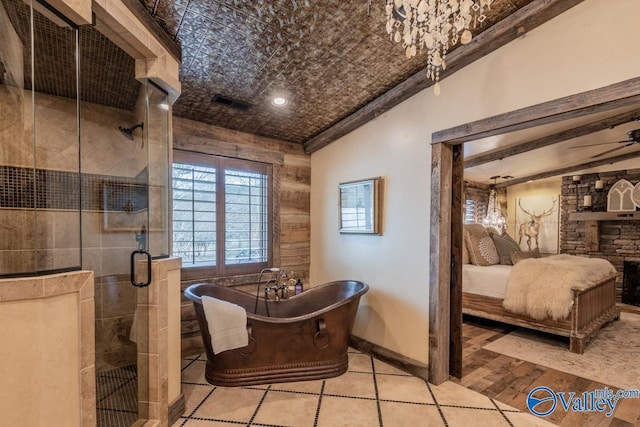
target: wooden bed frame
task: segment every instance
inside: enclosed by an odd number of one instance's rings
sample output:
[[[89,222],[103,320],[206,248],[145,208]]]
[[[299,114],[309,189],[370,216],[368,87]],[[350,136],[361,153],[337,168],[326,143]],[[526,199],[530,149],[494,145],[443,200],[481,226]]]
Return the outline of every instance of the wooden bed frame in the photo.
[[[506,311],[502,305],[502,299],[463,292],[462,301],[463,313],[466,314],[558,335],[570,338],[569,350],[574,353],[582,354],[586,345],[590,339],[594,337],[601,327],[607,323],[619,319],[620,311],[616,304],[615,275],[583,289],[572,288],[573,298],[573,304],[570,316],[565,319],[555,321],[550,319],[538,320]]]

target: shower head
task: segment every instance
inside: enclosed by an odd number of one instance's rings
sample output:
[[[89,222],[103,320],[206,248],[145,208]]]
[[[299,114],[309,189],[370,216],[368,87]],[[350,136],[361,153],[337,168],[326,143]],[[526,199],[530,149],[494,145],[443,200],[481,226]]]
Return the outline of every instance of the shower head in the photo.
[[[130,140],[134,141],[133,132],[138,128],[144,128],[143,122],[140,123],[135,125],[130,128],[124,128],[120,126],[119,125],[119,129],[124,136]]]

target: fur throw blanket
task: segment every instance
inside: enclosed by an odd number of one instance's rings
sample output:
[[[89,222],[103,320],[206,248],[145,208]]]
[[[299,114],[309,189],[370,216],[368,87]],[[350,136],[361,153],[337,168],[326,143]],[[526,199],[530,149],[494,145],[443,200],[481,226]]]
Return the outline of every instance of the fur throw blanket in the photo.
[[[537,320],[548,318],[556,320],[566,318],[570,313],[573,301],[572,288],[583,289],[616,273],[615,267],[608,261],[603,259],[582,257],[563,254],[540,258],[522,260],[514,266],[508,280],[506,295],[503,301],[503,307],[508,311],[518,314],[523,314]]]

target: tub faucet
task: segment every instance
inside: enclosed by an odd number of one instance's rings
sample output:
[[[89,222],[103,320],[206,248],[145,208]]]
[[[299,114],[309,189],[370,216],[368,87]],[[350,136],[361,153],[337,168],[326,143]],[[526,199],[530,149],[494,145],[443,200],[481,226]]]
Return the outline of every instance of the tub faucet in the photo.
[[[271,268],[266,268],[261,271],[258,279],[256,291],[254,314],[257,314],[258,305],[259,297],[259,291],[261,283],[262,278],[264,273],[270,273],[274,275],[280,272],[280,268],[273,267]],[[268,294],[268,287],[270,283],[277,283],[276,279],[272,278],[267,281],[265,285],[265,305],[268,315],[268,308],[267,304]]]

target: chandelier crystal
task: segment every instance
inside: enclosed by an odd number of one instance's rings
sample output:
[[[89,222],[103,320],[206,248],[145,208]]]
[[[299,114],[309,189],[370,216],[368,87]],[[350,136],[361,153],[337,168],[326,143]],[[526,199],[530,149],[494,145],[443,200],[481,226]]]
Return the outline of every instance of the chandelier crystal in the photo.
[[[428,56],[427,75],[431,80],[435,81],[434,91],[438,96],[440,92],[439,80],[440,71],[446,69],[446,56],[449,48],[459,41],[463,44],[469,43],[472,39],[471,27],[475,28],[485,20],[484,9],[490,7],[493,0],[386,0],[386,13],[387,19],[386,30],[393,42],[401,44],[408,59],[412,58],[419,52],[426,51]]]
[[[488,204],[487,214],[482,221],[482,225],[486,227],[493,227],[501,233],[499,234],[503,234],[506,229],[507,224],[505,217],[501,213],[501,209],[499,203],[497,199],[496,190],[492,188],[490,191],[489,203]]]

